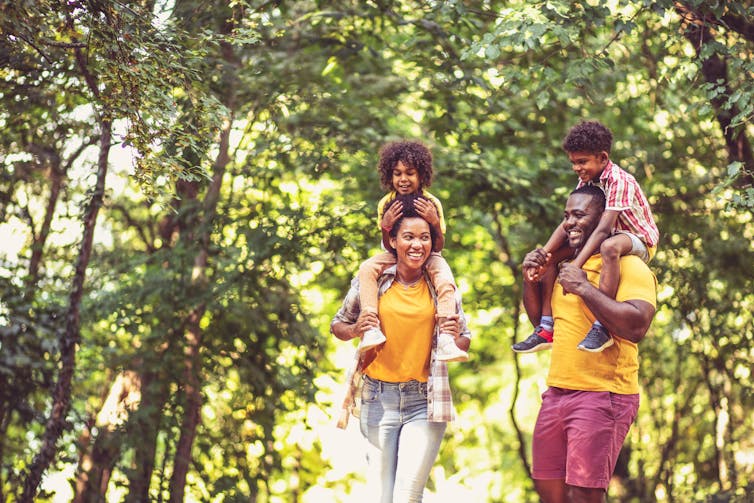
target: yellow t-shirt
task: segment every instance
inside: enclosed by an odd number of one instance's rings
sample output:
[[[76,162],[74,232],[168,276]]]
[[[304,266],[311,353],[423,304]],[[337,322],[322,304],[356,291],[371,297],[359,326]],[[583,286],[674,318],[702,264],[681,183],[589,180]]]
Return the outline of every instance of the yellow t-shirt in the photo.
[[[578,350],[577,346],[589,330],[595,318],[576,294],[564,295],[561,287],[557,282],[551,299],[555,324],[550,368],[547,380],[548,385],[572,390],[595,391],[608,391],[620,394],[639,394],[638,375],[638,348],[636,344],[620,337],[614,336],[614,344],[600,353],[592,353]],[[617,301],[642,300],[656,306],[656,278],[646,264],[637,256],[625,256],[621,258],[621,279],[616,297]],[[589,281],[597,287],[602,264],[600,255],[594,255],[583,266]]]
[[[435,307],[426,281],[423,277],[416,285],[405,287],[396,281],[391,286],[379,299],[379,315],[381,326],[387,340],[371,364],[365,369],[365,373],[372,378],[388,382],[404,382],[412,380],[423,382],[428,381],[431,346],[434,327]]]
[[[442,207],[442,205],[439,199],[427,191],[423,189],[421,195],[430,200],[435,206],[437,210],[440,222],[440,229],[444,236],[446,233],[446,224]],[[377,220],[377,226],[380,230],[385,207],[387,203],[395,198],[397,193],[392,191],[386,195],[378,202],[377,211],[378,209]]]

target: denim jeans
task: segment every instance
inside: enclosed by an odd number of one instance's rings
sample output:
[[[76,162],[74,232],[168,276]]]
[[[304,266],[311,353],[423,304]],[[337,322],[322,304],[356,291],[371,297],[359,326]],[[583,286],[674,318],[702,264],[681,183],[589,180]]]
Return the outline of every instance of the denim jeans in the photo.
[[[367,459],[369,468],[368,479],[375,492],[375,501],[382,503],[406,503],[421,502],[430,471],[437,456],[447,423],[427,421],[427,384],[413,381],[401,383],[387,383],[364,376],[360,421],[361,432],[368,441]]]

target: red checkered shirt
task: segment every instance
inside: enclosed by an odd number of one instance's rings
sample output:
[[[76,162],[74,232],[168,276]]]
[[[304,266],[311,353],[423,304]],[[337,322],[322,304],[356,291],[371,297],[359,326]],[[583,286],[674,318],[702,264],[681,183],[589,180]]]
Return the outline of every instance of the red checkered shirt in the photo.
[[[446,363],[436,359],[437,336],[440,330],[435,325],[430,361],[429,376],[427,386],[428,422],[448,422],[455,420],[455,413]],[[359,416],[361,391],[363,381],[362,376],[363,371],[374,358],[374,351],[368,351],[361,355],[356,350],[353,361],[346,378],[346,392],[337,426],[345,429],[350,415]],[[359,290],[359,284],[358,277],[354,277],[349,290],[339,310],[334,317],[331,324],[338,322],[343,322],[351,324],[356,322],[360,313]],[[385,270],[378,279],[380,296],[388,290],[395,280],[396,266],[394,265]],[[460,334],[466,337],[471,338],[466,319],[462,308],[460,294],[456,288],[456,303],[460,326]],[[425,270],[424,276],[429,288],[434,303],[437,304],[437,295]]]
[[[622,230],[630,232],[638,237],[649,247],[657,246],[659,239],[659,231],[652,214],[649,203],[635,177],[611,161],[601,174],[597,183],[579,181],[577,188],[589,183],[593,183],[601,188],[606,194],[606,210],[615,210],[620,212],[614,230]]]

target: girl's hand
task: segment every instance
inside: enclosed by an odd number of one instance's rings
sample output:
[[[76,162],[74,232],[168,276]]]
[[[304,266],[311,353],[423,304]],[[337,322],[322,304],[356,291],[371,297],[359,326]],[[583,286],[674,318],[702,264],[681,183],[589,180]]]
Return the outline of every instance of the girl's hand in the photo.
[[[440,223],[439,215],[435,206],[432,202],[426,199],[416,199],[414,202],[414,207],[419,214],[434,228],[439,229]]]
[[[396,201],[385,211],[383,215],[381,224],[383,229],[387,232],[391,230],[395,223],[403,214],[403,205],[401,201]]]

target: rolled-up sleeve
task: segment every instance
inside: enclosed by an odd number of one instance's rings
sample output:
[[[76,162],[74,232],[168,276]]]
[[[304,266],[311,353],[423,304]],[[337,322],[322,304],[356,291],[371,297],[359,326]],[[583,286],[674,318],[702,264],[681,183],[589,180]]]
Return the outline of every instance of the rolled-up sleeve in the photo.
[[[351,282],[351,285],[346,295],[340,308],[331,321],[331,332],[332,330],[332,325],[338,322],[342,322],[351,324],[356,322],[360,313],[359,286],[358,277],[354,277]]]

